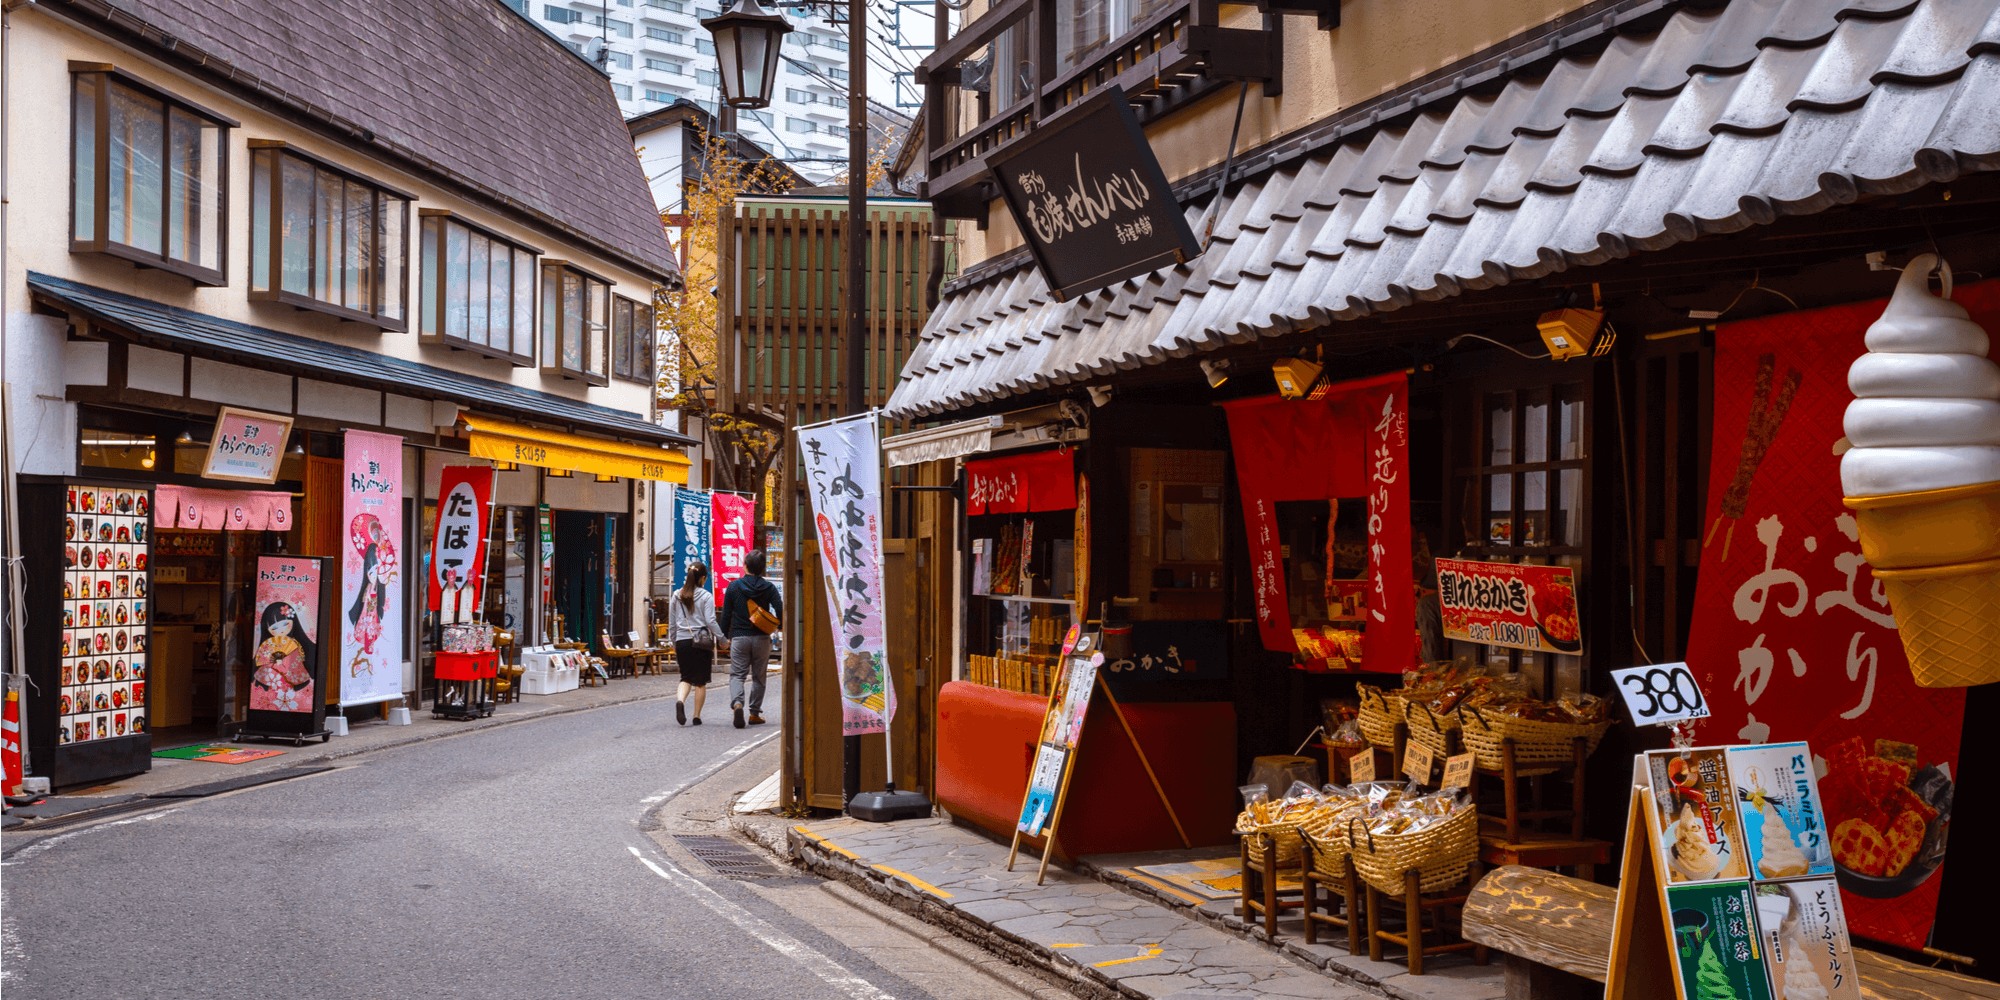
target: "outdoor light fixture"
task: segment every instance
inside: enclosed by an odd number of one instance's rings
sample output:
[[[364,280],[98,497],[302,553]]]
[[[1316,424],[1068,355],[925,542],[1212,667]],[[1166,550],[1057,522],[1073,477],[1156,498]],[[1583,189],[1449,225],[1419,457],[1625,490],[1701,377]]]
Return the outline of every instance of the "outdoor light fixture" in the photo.
[[[1537,327],[1552,359],[1561,360],[1589,353],[1604,323],[1605,314],[1600,311],[1571,308],[1563,308],[1544,313],[1538,318]]]
[[[1210,388],[1218,388],[1228,380],[1229,376],[1230,362],[1226,360],[1204,360],[1199,364]]]
[[[700,24],[713,35],[725,104],[737,109],[761,109],[770,104],[781,53],[782,36],[794,30],[783,16],[769,10],[756,0],[740,0],[718,17],[701,20]]]
[[[1287,399],[1316,399],[1325,393],[1325,387],[1321,380],[1323,365],[1300,358],[1289,358],[1276,361],[1273,366],[1273,373],[1280,395]]]
[[[573,475],[569,470],[550,468],[545,470],[547,476],[557,478],[569,478]]]
[[[1112,397],[1112,388],[1104,386],[1089,386],[1088,392],[1093,405],[1097,407],[1102,407],[1108,403]]]
[[[188,431],[184,430],[179,433],[175,439],[175,443],[181,445],[191,444],[194,440]]]
[[[595,481],[601,483],[614,483],[618,481],[618,477],[614,475],[608,475],[599,473],[595,475]]]
[[[498,471],[514,471],[519,468],[518,464],[510,462],[496,461],[493,467]]]

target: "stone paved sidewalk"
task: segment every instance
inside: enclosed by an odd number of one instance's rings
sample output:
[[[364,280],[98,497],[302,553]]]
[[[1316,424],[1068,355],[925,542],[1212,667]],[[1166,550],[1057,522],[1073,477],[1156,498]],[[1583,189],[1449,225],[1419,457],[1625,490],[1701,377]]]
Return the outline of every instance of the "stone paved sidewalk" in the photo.
[[[1461,954],[1427,959],[1425,976],[1409,976],[1404,965],[1349,956],[1341,946],[1303,945],[1298,917],[1282,922],[1275,943],[1234,916],[1231,903],[1211,903],[1198,907],[1114,873],[1135,863],[1159,863],[1157,855],[1086,859],[1077,872],[1051,866],[1044,885],[1035,885],[1036,857],[1024,850],[1012,873],[1005,870],[1008,847],[940,818],[875,825],[843,817],[790,828],[791,855],[816,872],[846,880],[977,943],[1066,978],[1080,995],[1159,1000],[1222,996],[1263,996],[1346,1000],[1387,995],[1404,1000],[1494,1000],[1505,995],[1500,963],[1479,967]]]

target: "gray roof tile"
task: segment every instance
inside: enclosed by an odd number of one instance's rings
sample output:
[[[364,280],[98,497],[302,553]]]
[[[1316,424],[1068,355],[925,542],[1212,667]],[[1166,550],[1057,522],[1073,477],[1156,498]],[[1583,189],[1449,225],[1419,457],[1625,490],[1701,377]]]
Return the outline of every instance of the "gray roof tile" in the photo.
[[[1226,193],[1214,244],[1201,258],[1104,295],[1053,304],[1032,267],[1019,266],[951,288],[928,328],[887,408],[892,418],[922,417],[1036,388],[1098,378],[1135,367],[1600,263],[1851,201],[1863,194],[1893,194],[2000,165],[2000,0],[1737,0],[1719,14],[1677,14],[1655,37],[1618,39],[1598,60],[1557,59],[1543,82],[1511,80],[1487,96],[1462,96],[1421,115],[1408,128],[1374,128]],[[1011,348],[993,337],[1000,326],[1013,331]]]

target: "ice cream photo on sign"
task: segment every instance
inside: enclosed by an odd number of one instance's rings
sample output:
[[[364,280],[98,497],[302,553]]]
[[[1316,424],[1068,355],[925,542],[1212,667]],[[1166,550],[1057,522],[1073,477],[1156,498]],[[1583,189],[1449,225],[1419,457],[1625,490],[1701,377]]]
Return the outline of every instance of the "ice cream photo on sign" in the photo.
[[[1988,359],[1989,337],[1962,306],[1950,301],[1951,270],[1934,255],[1924,254],[1909,262],[1886,309],[1865,334],[1866,351],[1849,369],[1848,383],[1856,398],[1844,412],[1845,450],[1839,466],[1846,506],[1854,509],[1863,555],[1886,590],[1916,683],[1926,687],[1970,686],[2000,680],[2000,366]],[[1941,272],[1943,297],[1930,293],[1932,272]]]
[[[1806,742],[1727,747],[1725,755],[1742,822],[1752,878],[1771,879],[1834,874],[1832,850],[1816,782],[1813,756]]]

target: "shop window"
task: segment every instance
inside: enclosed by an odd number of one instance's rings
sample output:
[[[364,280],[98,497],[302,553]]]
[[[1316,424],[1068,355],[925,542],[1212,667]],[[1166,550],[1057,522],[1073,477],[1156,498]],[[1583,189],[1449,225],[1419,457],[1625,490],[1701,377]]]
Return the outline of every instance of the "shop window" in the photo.
[[[540,372],[605,386],[609,380],[609,338],[611,323],[611,282],[562,261],[546,261],[542,269],[543,316]]]
[[[251,140],[251,298],[322,312],[390,331],[405,331],[407,215],[413,197],[344,171],[276,141]]]
[[[652,384],[654,380],[654,311],[651,305],[620,296],[614,301],[611,355],[612,375],[623,380]]]
[[[159,466],[156,435],[145,433],[134,433],[85,427],[79,430],[80,464],[85,467],[121,469],[139,472],[154,472]]]
[[[171,271],[204,286],[226,285],[228,131],[236,122],[200,108],[101,64],[72,76],[72,251],[101,253],[144,266]]]
[[[513,242],[441,210],[421,210],[420,333],[424,341],[471,351],[526,367],[534,365],[535,261],[541,250]]]

